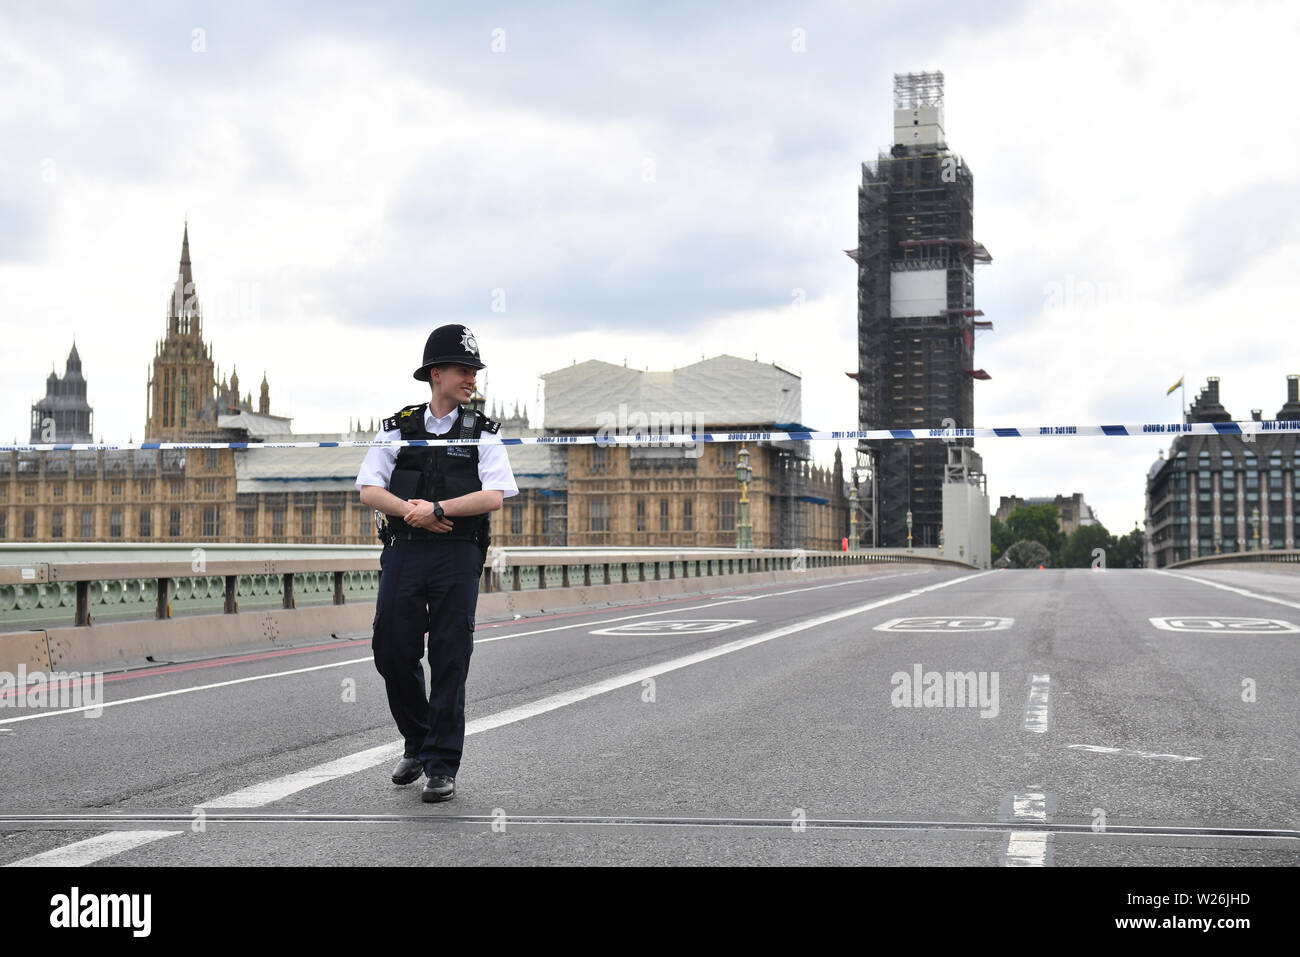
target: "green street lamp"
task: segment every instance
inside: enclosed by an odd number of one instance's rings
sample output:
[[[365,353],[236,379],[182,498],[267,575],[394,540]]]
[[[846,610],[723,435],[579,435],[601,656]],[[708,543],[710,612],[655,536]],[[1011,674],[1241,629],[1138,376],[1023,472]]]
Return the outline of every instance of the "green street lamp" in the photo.
[[[749,513],[748,486],[752,479],[752,470],[749,463],[749,453],[743,446],[739,451],[736,473],[737,480],[741,487],[740,506],[740,521],[737,526],[737,548],[753,549],[753,535],[752,526],[749,521]]]
[[[850,513],[850,525],[849,550],[853,552],[858,551],[857,512],[859,503],[858,494],[858,488],[855,475],[854,481],[851,487],[849,499]]]

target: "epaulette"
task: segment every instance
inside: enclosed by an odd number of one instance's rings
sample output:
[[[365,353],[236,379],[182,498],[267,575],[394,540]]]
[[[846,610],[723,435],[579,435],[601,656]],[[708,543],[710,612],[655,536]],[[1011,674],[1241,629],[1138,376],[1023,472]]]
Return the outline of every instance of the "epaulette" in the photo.
[[[384,419],[381,424],[384,431],[389,431],[400,428],[405,424],[409,430],[413,418],[419,412],[421,416],[413,420],[416,426],[423,426],[422,412],[426,407],[425,402],[404,407],[392,416]]]
[[[478,413],[482,420],[482,431],[495,434],[499,431],[500,425],[499,421],[491,419],[481,412]]]

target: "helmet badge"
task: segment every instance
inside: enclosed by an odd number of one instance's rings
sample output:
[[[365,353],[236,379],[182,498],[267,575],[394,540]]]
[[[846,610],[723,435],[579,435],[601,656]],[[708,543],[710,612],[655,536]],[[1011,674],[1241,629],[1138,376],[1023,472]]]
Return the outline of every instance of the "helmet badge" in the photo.
[[[477,356],[479,352],[476,339],[467,327],[462,329],[461,343],[462,347],[468,352]]]

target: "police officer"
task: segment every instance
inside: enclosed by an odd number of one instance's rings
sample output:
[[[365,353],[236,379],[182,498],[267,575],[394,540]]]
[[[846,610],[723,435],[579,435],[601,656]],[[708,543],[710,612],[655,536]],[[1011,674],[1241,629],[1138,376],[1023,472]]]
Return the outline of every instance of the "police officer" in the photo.
[[[463,747],[465,686],[473,642],[478,584],[488,543],[488,514],[502,507],[503,499],[518,492],[505,448],[499,444],[434,446],[373,447],[367,453],[356,482],[362,503],[386,514],[387,522],[372,646],[377,670],[384,678],[390,710],[405,740],[404,756],[391,774],[394,784],[408,784],[427,774],[422,800],[434,802],[452,799]],[[485,366],[471,330],[457,324],[436,328],[426,341],[422,363],[413,378],[431,383],[431,401],[406,407],[384,421],[378,439],[474,438],[497,432],[500,425],[466,404],[474,393],[476,372]],[[422,659],[427,630],[431,686],[426,694]]]

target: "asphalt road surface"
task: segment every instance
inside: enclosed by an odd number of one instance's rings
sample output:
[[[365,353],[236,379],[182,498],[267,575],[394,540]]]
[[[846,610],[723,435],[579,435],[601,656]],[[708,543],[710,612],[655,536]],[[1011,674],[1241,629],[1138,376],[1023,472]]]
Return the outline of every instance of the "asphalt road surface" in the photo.
[[[467,692],[470,726],[454,802],[421,803],[420,784],[394,787],[388,777],[402,750],[365,638],[106,675],[99,716],[47,707],[0,708],[0,863],[78,865],[814,864],[1027,866],[1300,864],[1300,720],[1300,573],[1234,570],[1188,572],[1055,570],[968,572],[895,566],[836,581],[816,578],[691,598],[479,624]]]

